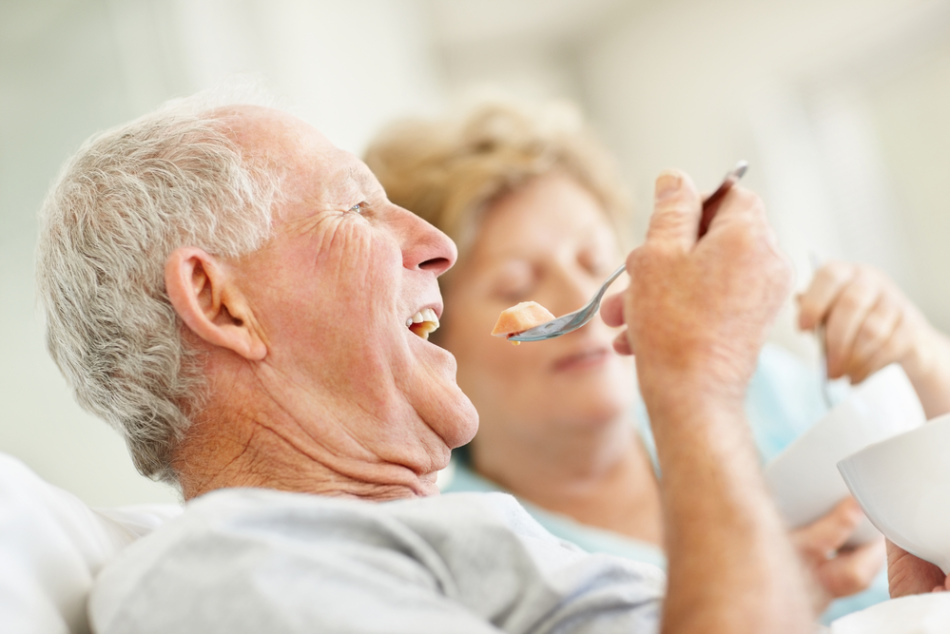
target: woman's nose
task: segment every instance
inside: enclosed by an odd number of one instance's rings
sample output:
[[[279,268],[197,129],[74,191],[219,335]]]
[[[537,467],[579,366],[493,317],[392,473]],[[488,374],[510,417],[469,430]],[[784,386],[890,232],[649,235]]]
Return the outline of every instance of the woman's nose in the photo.
[[[563,268],[558,271],[553,280],[550,304],[546,304],[553,313],[559,316],[578,309],[584,305],[593,296],[597,289],[598,283],[589,273],[578,269]]]

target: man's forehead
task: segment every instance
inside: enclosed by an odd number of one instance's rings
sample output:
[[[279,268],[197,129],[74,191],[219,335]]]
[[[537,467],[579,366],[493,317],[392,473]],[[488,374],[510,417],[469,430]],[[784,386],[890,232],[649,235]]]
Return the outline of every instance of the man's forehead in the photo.
[[[378,182],[367,167],[351,154],[341,151],[341,159],[332,171],[328,180],[328,187],[339,187],[369,192],[379,187]]]
[[[261,158],[284,175],[285,183],[292,189],[301,188],[295,193],[308,197],[315,194],[334,198],[359,193],[366,195],[379,189],[380,185],[366,165],[351,153],[337,147],[315,127],[288,113],[260,106],[239,105],[219,109],[216,113],[226,124],[233,139],[246,150],[249,156]]]
[[[213,113],[224,125],[229,136],[248,153],[252,155],[266,155],[285,160],[292,155],[322,154],[340,151],[318,130],[298,117],[276,109],[251,105],[234,105],[216,109]]]

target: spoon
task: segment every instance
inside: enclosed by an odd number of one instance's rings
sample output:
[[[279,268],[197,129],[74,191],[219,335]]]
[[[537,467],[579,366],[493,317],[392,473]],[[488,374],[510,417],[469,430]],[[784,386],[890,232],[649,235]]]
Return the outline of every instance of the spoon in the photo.
[[[822,395],[826,405],[830,410],[834,405],[834,401],[831,395],[830,384],[830,380],[827,369],[827,346],[825,336],[825,325],[822,320],[815,328],[815,335],[819,344],[821,377],[820,378]],[[809,253],[813,275],[821,266],[821,261],[815,252],[811,251]]]
[[[549,321],[509,337],[508,341],[521,342],[539,341],[558,337],[574,331],[587,324],[599,310],[601,301],[608,287],[626,268],[622,265],[610,275],[587,305],[575,311]],[[745,160],[740,160],[732,171],[727,173],[719,187],[708,197],[704,200],[698,235],[701,237],[706,233],[718,207],[718,203],[728,191],[746,172],[748,164]]]

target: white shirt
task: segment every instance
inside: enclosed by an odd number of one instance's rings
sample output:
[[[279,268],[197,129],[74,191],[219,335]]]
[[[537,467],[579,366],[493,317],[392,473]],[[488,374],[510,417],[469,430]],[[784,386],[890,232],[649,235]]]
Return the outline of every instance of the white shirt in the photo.
[[[382,503],[255,489],[233,489],[214,492],[191,502],[181,516],[131,546],[98,577],[89,607],[94,630],[100,634],[300,632],[460,633],[521,632],[650,633],[658,630],[665,577],[658,567],[605,555],[589,554],[549,534],[508,494],[462,493]]]

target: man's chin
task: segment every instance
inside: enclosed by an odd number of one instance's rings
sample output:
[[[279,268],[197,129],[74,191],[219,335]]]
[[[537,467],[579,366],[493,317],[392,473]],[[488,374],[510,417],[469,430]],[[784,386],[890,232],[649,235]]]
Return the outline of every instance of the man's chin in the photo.
[[[455,357],[445,349],[437,346],[427,346],[427,350],[432,354],[415,358],[420,362],[409,372],[402,376],[401,386],[415,412],[442,440],[447,446],[453,449],[469,442],[474,436],[478,427],[478,415],[474,405],[461,389],[456,382],[457,364]]]
[[[478,413],[474,405],[468,397],[459,388],[459,391],[465,403],[468,415],[466,420],[460,427],[466,431],[460,435],[461,439],[455,444],[448,444],[453,449],[469,443],[473,439],[477,432],[479,424],[479,418]]]
[[[426,400],[415,407],[417,413],[427,425],[431,429],[439,436],[447,447],[453,449],[468,443],[474,436],[478,428],[478,415],[474,405],[453,380],[442,382],[438,385],[430,384]]]

